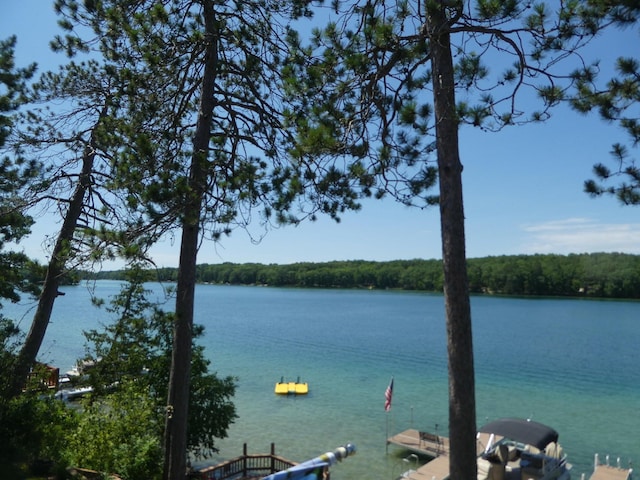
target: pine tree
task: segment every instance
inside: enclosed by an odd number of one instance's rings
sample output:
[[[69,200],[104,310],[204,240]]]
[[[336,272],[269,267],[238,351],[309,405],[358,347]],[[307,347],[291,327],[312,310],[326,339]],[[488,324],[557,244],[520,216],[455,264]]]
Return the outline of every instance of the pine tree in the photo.
[[[151,240],[180,231],[180,257],[178,270],[172,360],[167,403],[164,478],[181,479],[186,469],[186,448],[196,257],[203,238],[217,240],[238,226],[245,226],[256,214],[261,224],[297,222],[314,211],[356,207],[347,190],[326,188],[318,193],[306,193],[296,168],[287,165],[285,148],[292,143],[283,127],[283,98],[277,86],[292,19],[309,14],[304,1],[237,2],[124,0],[85,3],[61,0],[56,4],[69,34],[58,39],[57,47],[72,54],[97,48],[107,68],[119,79],[127,79],[111,100],[119,106],[105,140],[115,147],[110,158],[112,187],[127,194],[128,207],[141,215],[139,224]],[[307,195],[310,202],[309,210],[292,213],[298,198]],[[76,32],[91,32],[91,38],[83,39]]]
[[[31,162],[19,155],[13,155],[6,144],[15,125],[15,113],[25,101],[25,95],[28,80],[32,77],[35,71],[35,64],[24,68],[16,68],[14,53],[16,38],[12,37],[8,39],[0,41],[0,217],[0,270],[2,274],[0,281],[0,297],[14,301],[19,301],[21,292],[34,294],[38,292],[38,287],[28,280],[28,270],[29,260],[27,256],[21,253],[6,250],[8,244],[16,244],[30,232],[33,220],[22,207],[20,196],[20,188],[28,182],[41,169],[36,162]]]
[[[554,107],[568,100],[577,78],[591,67],[581,55],[589,41],[602,30],[631,15],[632,20],[636,2],[566,2],[428,0],[399,2],[335,0],[331,5],[335,19],[322,29],[315,29],[310,39],[290,38],[293,52],[285,68],[285,81],[293,104],[288,112],[289,123],[298,136],[298,144],[292,152],[303,166],[329,156],[344,159],[346,174],[359,180],[359,194],[379,196],[391,195],[403,203],[424,207],[438,203],[440,212],[449,367],[449,430],[451,441],[450,477],[455,480],[476,478],[476,429],[472,329],[466,262],[461,163],[458,150],[458,135],[466,125],[489,131],[548,119]],[[429,191],[437,184],[440,191],[435,195]],[[576,73],[575,64],[585,66]],[[531,109],[532,100],[539,103]]]

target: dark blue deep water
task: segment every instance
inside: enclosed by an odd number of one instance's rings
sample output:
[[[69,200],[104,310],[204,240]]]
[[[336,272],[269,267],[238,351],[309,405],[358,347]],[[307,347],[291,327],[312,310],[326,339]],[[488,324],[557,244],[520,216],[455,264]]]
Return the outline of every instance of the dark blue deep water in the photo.
[[[272,441],[278,454],[299,462],[351,441],[358,447],[358,454],[332,469],[332,479],[392,479],[402,472],[404,452],[385,448],[385,436],[410,427],[447,434],[447,367],[443,296],[423,293],[356,290],[318,290],[199,285],[196,294],[196,321],[206,327],[202,342],[217,374],[239,377],[236,403],[240,417],[230,430],[229,437],[219,442],[220,453],[213,461],[239,456],[246,442],[250,453],[268,452]],[[555,427],[574,467],[574,479],[591,472],[594,453],[620,458],[625,466],[631,460],[640,461],[640,302],[472,297],[472,309],[476,374],[477,423],[503,416],[528,417]],[[67,370],[84,351],[83,329],[95,328],[109,319],[108,313],[90,306],[88,286],[64,287],[66,295],[58,299],[40,358]],[[310,382],[310,393],[307,397],[290,398],[274,396],[273,385],[282,377]],[[95,293],[105,299],[118,292],[118,282],[95,283]],[[392,375],[396,379],[391,413],[384,412],[384,391]],[[30,308],[28,304],[4,306],[3,314],[19,317]],[[28,312],[21,323],[26,330],[31,318]],[[159,299],[163,289],[150,284]]]

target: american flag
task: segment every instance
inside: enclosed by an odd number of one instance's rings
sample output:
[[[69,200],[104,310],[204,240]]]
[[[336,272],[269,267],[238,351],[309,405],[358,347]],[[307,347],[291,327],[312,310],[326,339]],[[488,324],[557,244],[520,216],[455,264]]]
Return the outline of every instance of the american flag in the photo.
[[[393,391],[394,381],[393,376],[388,386],[385,391],[385,402],[384,407],[386,412],[390,411],[391,407]]]

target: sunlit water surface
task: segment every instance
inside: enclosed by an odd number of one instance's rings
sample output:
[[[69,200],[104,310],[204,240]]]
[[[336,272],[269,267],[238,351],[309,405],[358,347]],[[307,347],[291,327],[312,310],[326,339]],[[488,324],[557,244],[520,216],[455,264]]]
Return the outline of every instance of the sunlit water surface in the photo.
[[[277,454],[300,462],[349,442],[356,444],[358,453],[332,469],[332,479],[393,479],[409,466],[403,459],[409,453],[385,444],[386,436],[411,427],[447,435],[447,367],[443,296],[423,293],[355,290],[321,290],[199,285],[196,291],[196,322],[205,326],[205,336],[200,340],[212,362],[212,369],[222,376],[231,375],[239,377],[235,400],[239,418],[219,445],[220,453],[206,464],[240,455],[245,442],[250,453],[267,453],[274,442]],[[620,456],[625,467],[630,460],[640,461],[640,302],[472,297],[478,423],[504,416],[529,417],[555,427],[574,467],[574,479],[592,471],[593,454]],[[67,370],[84,351],[83,331],[109,321],[109,314],[90,305],[90,287],[82,286],[62,288],[66,295],[59,297],[41,352],[41,359]],[[282,378],[309,382],[311,392],[305,397],[282,397],[274,395],[274,383]],[[20,318],[22,328],[28,329],[33,304],[5,305],[3,314]],[[119,282],[101,281],[92,286],[96,295],[107,299],[118,291]],[[384,391],[393,375],[395,385],[391,413],[384,412]],[[148,285],[159,299],[163,297],[163,287]],[[165,306],[172,309],[173,299]]]

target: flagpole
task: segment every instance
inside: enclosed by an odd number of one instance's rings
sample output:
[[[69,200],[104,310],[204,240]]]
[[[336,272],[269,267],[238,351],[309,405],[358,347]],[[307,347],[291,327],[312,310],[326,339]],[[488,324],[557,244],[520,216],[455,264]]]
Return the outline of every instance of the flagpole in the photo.
[[[385,414],[386,420],[386,428],[385,447],[385,453],[388,454],[388,447],[389,429],[389,423],[388,416],[389,418],[389,413],[387,410]]]

